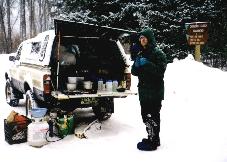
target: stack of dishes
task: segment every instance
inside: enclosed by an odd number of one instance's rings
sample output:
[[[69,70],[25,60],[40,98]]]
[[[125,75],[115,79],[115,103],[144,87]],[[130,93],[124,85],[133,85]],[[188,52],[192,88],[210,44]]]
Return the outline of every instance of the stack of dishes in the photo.
[[[68,91],[72,91],[76,90],[78,83],[84,80],[84,77],[68,77],[67,89]]]

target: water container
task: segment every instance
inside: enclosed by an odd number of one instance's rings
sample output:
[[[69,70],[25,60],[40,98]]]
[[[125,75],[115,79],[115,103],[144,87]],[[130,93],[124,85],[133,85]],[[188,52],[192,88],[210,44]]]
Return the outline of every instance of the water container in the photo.
[[[41,147],[46,144],[48,143],[46,139],[47,131],[49,130],[49,126],[47,122],[45,121],[35,121],[28,125],[28,135],[27,140],[29,145],[35,147]]]
[[[111,92],[112,92],[112,88],[113,87],[112,83],[113,85],[112,80],[107,80],[106,83],[106,91]]]
[[[98,91],[102,91],[103,87],[103,80],[101,78],[98,82]]]
[[[106,89],[106,84],[103,84],[102,87],[102,91],[105,91]]]
[[[113,92],[116,92],[118,87],[118,82],[119,81],[115,80],[113,82],[113,90],[112,88]]]

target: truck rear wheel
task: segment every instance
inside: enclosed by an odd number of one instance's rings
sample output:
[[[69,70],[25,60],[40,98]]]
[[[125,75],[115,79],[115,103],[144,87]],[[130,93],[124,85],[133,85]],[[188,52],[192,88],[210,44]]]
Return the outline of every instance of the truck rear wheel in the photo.
[[[97,118],[101,121],[109,119],[114,111],[114,107],[113,98],[103,98],[99,100],[98,104],[92,107],[94,113]]]
[[[19,102],[19,99],[15,98],[15,96],[13,92],[13,89],[10,83],[7,81],[6,83],[5,90],[6,102],[11,106],[18,106]]]

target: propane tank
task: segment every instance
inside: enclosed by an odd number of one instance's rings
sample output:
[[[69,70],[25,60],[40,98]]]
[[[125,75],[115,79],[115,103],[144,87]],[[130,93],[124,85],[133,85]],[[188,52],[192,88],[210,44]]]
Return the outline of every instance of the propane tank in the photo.
[[[48,143],[46,139],[47,131],[49,130],[49,126],[47,122],[42,120],[43,119],[35,118],[35,121],[34,121],[28,125],[28,138],[27,140],[29,145],[35,147],[41,147],[46,144]]]

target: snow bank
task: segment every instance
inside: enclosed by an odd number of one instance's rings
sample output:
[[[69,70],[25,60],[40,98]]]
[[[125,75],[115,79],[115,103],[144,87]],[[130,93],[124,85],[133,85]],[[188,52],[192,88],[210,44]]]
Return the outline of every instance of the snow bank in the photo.
[[[39,149],[31,147],[26,143],[12,145],[8,145],[4,140],[3,121],[12,109],[22,113],[24,112],[23,101],[20,102],[20,106],[15,108],[10,107],[5,103],[4,90],[5,81],[4,78],[4,73],[7,69],[9,65],[7,55],[0,55],[0,65],[1,63],[0,74],[1,87],[0,98],[1,103],[0,122],[0,147],[1,152],[0,161],[13,161],[19,158],[26,162],[32,160],[39,161],[43,160],[48,161],[72,161],[107,161],[111,162],[122,161],[162,162],[166,161],[183,162],[227,162],[227,156],[226,152],[227,148],[227,111],[226,107],[227,103],[226,99],[227,85],[227,73],[220,70],[211,68],[193,60],[191,56],[183,60],[176,60],[172,63],[168,64],[165,76],[165,98],[161,112],[161,145],[156,152],[142,152],[136,149],[136,143],[146,136],[145,128],[140,115],[140,106],[138,100],[138,96],[131,96],[124,99],[115,99],[115,112],[109,120],[102,123],[102,127],[101,131],[91,131],[89,138],[80,140],[73,135],[68,136],[62,140],[54,143],[51,143]],[[138,81],[136,77],[132,77],[132,88],[136,90]]]

